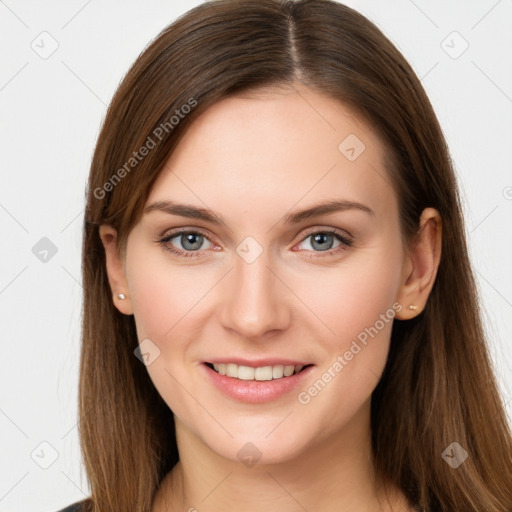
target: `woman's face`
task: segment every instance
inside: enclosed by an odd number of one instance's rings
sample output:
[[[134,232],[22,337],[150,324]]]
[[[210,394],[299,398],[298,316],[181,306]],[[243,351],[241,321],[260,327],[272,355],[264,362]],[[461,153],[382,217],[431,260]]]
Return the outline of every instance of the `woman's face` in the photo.
[[[124,272],[142,351],[147,353],[147,371],[161,396],[172,410],[181,427],[219,455],[239,461],[247,455],[266,463],[290,460],[323,441],[343,434],[368,406],[386,362],[393,318],[405,305],[397,302],[404,279],[405,254],[400,235],[397,200],[383,166],[383,147],[372,130],[340,103],[305,88],[225,99],[214,105],[193,123],[157,179],[146,205],[149,209],[129,234]],[[183,214],[197,209],[223,221],[218,224],[196,215],[169,214],[171,202]],[[347,202],[348,206],[318,213],[298,214],[325,203]],[[306,367],[296,376],[283,377],[286,365]],[[221,376],[205,363],[226,364],[217,368],[237,377]]]

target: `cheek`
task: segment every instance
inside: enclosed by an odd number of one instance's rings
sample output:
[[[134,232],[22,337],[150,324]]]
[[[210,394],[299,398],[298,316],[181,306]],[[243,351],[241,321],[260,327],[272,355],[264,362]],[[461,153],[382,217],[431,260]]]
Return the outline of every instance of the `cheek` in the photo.
[[[147,338],[154,339],[157,344],[164,345],[165,340],[172,338],[180,329],[182,325],[186,324],[188,329],[187,316],[193,316],[194,309],[211,288],[214,281],[210,283],[201,272],[194,271],[192,267],[188,269],[181,269],[167,261],[166,256],[162,249],[162,254],[142,254],[132,253],[132,260],[127,262],[127,269],[129,277],[129,286],[139,339]]]
[[[134,248],[127,263],[127,274],[139,344],[147,339],[151,340],[150,351],[153,355],[151,362],[146,368],[156,389],[173,412],[186,417],[191,406],[190,399],[179,383],[189,382],[189,362],[186,358],[190,340],[199,339],[201,322],[194,321],[195,308],[211,287],[198,273],[191,270],[185,271],[174,266],[166,259],[165,254],[151,254],[142,250],[138,251]],[[196,397],[197,391],[188,383],[186,388]]]
[[[338,271],[313,275],[307,281],[308,287],[301,291],[307,299],[307,303],[320,319],[323,325],[322,330],[326,334],[320,337],[326,356],[322,362],[317,376],[302,389],[298,401],[312,411],[318,407],[318,417],[328,414],[337,419],[331,426],[344,424],[371,395],[386,364],[392,327],[395,315],[403,307],[395,301],[400,282],[401,254],[387,249],[371,251],[340,266]]]
[[[401,270],[401,253],[397,250],[393,250],[388,247],[377,246],[360,253],[355,253],[334,268],[324,269],[320,271],[298,272],[289,277],[291,287],[308,307],[307,316],[312,313],[320,329],[318,333],[331,350],[344,350],[358,335],[376,324],[385,336],[390,334],[390,321],[382,325],[381,315],[385,315],[387,320],[395,317],[393,306],[400,286]]]

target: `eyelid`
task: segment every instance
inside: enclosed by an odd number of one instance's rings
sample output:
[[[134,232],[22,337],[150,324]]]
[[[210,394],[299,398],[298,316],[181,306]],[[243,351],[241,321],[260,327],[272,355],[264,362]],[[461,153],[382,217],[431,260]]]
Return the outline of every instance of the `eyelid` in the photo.
[[[204,229],[197,227],[189,227],[185,226],[183,227],[167,229],[160,235],[160,238],[169,238],[180,234],[187,233],[191,232],[200,234],[206,237],[210,240],[211,236]]]
[[[312,234],[323,233],[336,234],[341,236],[344,238],[353,242],[354,236],[350,233],[348,231],[333,227],[321,226],[316,225],[310,228],[307,228],[300,241],[305,241],[303,240]]]
[[[294,247],[303,243],[311,236],[317,234],[325,234],[333,236],[339,243],[340,246],[323,251],[301,250],[294,250],[294,252],[304,252],[305,257],[310,259],[327,258],[339,256],[339,255],[352,247],[354,243],[354,237],[346,232],[337,228],[330,227],[328,228],[317,227],[312,228],[305,233],[299,241],[292,247]]]
[[[314,233],[322,232],[339,234],[349,239],[353,239],[354,238],[352,234],[346,230],[342,230],[338,228],[323,226],[314,226],[306,229],[299,241],[303,241],[308,236]],[[187,232],[196,232],[203,235],[211,241],[213,241],[211,235],[207,231],[202,228],[198,227],[191,227],[186,226],[182,227],[169,229],[164,230],[158,239],[166,238]]]
[[[165,230],[161,236],[157,240],[157,242],[162,244],[171,242],[170,240],[181,235],[190,233],[202,235],[209,242],[214,245],[219,245],[210,234],[205,231],[204,229],[196,227],[188,227],[183,227]],[[207,249],[205,249],[198,251],[183,251],[192,254],[199,254]],[[176,249],[176,251],[182,251],[181,249]]]

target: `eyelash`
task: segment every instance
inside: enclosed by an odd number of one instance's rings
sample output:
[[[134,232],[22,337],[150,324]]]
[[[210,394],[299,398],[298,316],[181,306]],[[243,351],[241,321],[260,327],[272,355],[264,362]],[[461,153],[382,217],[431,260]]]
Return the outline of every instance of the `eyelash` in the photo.
[[[310,237],[317,234],[332,235],[342,243],[339,247],[325,251],[306,251],[317,253],[317,255],[309,255],[308,258],[326,257],[333,256],[345,250],[353,245],[353,240],[345,235],[334,229],[328,229],[326,230],[319,230],[310,232],[298,243],[302,243]],[[157,241],[163,248],[169,252],[182,257],[199,257],[202,250],[192,251],[184,251],[168,245],[170,241],[180,235],[187,234],[197,234],[201,235],[209,241],[212,242],[205,233],[198,229],[193,230],[181,229],[170,233]]]

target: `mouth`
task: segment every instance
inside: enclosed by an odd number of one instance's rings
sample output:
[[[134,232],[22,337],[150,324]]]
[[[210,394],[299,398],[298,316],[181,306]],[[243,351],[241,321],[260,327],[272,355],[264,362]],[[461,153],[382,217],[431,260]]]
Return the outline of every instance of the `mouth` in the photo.
[[[224,376],[239,380],[248,381],[269,381],[282,379],[296,375],[304,371],[308,368],[315,365],[311,364],[305,364],[285,365],[281,364],[275,365],[269,365],[253,367],[234,363],[214,363],[206,362],[205,365],[218,374]]]
[[[251,361],[239,358],[236,364],[232,360],[204,361],[200,366],[206,379],[225,396],[238,402],[244,402],[250,404],[261,404],[280,399],[293,400],[292,391],[303,385],[315,370],[315,364],[305,364],[301,361],[281,360],[269,360]]]

